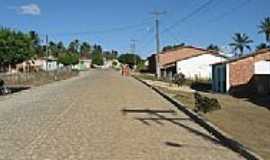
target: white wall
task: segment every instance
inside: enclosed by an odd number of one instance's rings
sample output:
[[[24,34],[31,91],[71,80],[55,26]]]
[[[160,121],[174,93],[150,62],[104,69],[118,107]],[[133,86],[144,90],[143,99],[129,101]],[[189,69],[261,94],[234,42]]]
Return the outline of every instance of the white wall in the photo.
[[[45,71],[52,71],[58,69],[58,66],[57,61],[48,61],[44,60],[43,63],[42,69]]]
[[[185,74],[186,77],[190,79],[194,79],[197,75],[198,78],[208,79],[211,79],[212,77],[212,67],[211,65],[216,63],[225,61],[226,59],[222,57],[213,55],[214,54],[203,54],[203,55],[195,57],[180,61],[177,62],[177,73],[181,73]]]
[[[270,62],[268,61],[258,61],[260,62],[256,62],[255,65],[255,74],[270,74]]]

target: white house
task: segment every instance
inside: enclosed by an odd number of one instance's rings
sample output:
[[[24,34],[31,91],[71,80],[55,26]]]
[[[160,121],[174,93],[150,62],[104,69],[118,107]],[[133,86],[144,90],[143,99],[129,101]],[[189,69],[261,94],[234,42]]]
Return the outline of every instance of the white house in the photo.
[[[189,58],[182,60],[176,62],[176,72],[178,73],[182,73],[189,79],[197,79],[195,78],[204,79],[211,79],[212,77],[212,66],[210,65],[228,60],[223,56],[222,56],[219,54],[206,53],[201,55],[200,55]]]
[[[79,70],[85,70],[90,69],[92,64],[92,60],[90,59],[80,59],[78,64],[72,66],[72,69]]]
[[[43,58],[42,65],[42,70],[47,71],[53,71],[63,67],[63,64],[59,64],[56,58],[50,57],[46,58]]]
[[[212,64],[223,62],[227,60],[227,58],[219,53],[210,51],[206,51],[199,54],[189,56],[189,57],[182,58],[175,60],[175,62],[164,65],[162,69],[163,77],[166,76],[172,77],[174,74],[183,73],[187,79],[197,79],[195,78],[202,79],[212,79]]]

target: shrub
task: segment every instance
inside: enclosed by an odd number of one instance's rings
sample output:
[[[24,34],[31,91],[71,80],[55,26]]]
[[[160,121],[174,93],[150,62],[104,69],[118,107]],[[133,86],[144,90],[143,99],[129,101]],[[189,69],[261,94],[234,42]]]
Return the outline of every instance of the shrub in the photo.
[[[112,64],[113,66],[117,66],[119,64],[115,61],[113,61]]]
[[[177,87],[183,86],[183,83],[184,85],[186,78],[185,80],[185,75],[182,73],[178,73],[180,74],[176,74],[174,78],[173,83],[177,84],[179,86]]]
[[[66,66],[70,65],[74,65],[78,63],[79,61],[79,55],[74,53],[63,53],[65,54],[61,54],[58,58],[58,62]]]
[[[92,57],[92,64],[99,65],[100,66],[104,65],[103,55],[99,52],[93,52]]]
[[[201,112],[205,113],[212,112],[218,110],[222,109],[221,108],[221,106],[218,101],[218,100],[214,98],[210,98],[203,96],[198,93],[196,93],[194,94],[195,98],[195,107],[194,111],[197,112]]]

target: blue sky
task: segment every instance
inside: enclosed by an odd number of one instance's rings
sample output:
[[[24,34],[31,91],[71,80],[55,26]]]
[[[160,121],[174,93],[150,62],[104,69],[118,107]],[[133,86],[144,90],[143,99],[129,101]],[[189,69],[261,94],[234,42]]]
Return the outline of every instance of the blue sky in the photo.
[[[115,49],[121,52],[126,52],[130,51],[130,40],[133,39],[137,40],[136,45],[136,50],[142,57],[146,57],[155,51],[154,30],[154,17],[149,13],[154,10],[167,11],[166,15],[160,16],[161,24],[161,45],[171,44],[184,43],[200,47],[205,47],[211,43],[226,47],[231,42],[232,33],[241,32],[247,33],[255,42],[254,45],[264,41],[264,36],[257,34],[259,22],[267,16],[270,16],[270,0],[228,0],[224,1],[216,0],[192,0],[116,0],[112,1],[104,0],[78,0],[74,1],[60,0],[0,0],[0,25],[24,31],[35,30],[44,38],[45,33],[49,35],[49,39],[55,41],[63,41],[66,43],[74,39],[79,39],[83,41],[87,41],[93,44],[96,43],[100,44],[106,49]],[[198,12],[190,17],[190,13],[207,2],[210,2],[205,7]],[[175,23],[188,15],[188,18],[180,23]],[[163,32],[165,28],[174,24],[175,25],[167,31]]]

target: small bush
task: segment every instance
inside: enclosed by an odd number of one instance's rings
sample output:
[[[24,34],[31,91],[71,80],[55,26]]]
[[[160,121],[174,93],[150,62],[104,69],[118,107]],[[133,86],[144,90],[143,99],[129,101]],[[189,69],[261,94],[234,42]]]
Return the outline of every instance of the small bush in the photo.
[[[212,112],[218,110],[222,109],[221,108],[221,106],[218,101],[218,100],[214,98],[210,98],[203,96],[198,93],[195,93],[194,98],[195,96],[195,110],[193,111],[197,112],[201,112],[205,113]]]
[[[113,61],[112,64],[113,66],[117,66],[119,64],[115,61]]]
[[[94,52],[92,55],[92,64],[99,65],[100,66],[104,65],[104,62],[102,54],[98,52]]]
[[[177,84],[179,86],[177,87],[183,86],[183,83],[184,85],[186,78],[185,80],[185,75],[182,73],[178,73],[180,74],[176,74],[174,78],[173,83]]]
[[[71,65],[73,65],[78,64],[79,60],[79,55],[74,53],[64,53],[66,54],[61,54],[58,58],[58,62],[66,66]]]

